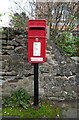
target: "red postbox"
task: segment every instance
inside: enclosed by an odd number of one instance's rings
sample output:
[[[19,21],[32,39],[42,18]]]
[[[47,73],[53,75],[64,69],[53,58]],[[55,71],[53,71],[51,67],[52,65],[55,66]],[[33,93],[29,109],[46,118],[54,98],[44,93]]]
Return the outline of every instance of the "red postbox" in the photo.
[[[33,63],[41,63],[46,62],[46,20],[38,19],[40,20],[29,20],[28,23],[28,62]]]

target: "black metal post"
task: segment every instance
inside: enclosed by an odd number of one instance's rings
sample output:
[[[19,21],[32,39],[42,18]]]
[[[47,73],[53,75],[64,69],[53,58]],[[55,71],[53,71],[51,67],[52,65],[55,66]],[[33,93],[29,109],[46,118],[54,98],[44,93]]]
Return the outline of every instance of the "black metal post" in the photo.
[[[37,106],[38,106],[39,102],[38,104],[38,63],[34,63],[34,105]]]

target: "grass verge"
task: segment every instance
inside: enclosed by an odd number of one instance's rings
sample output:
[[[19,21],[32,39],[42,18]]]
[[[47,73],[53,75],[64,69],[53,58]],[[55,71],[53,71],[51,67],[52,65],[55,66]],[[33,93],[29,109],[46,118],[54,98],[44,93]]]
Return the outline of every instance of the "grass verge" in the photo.
[[[37,107],[32,106],[26,109],[25,109],[21,107],[6,107],[2,109],[2,116],[18,116],[20,118],[62,118],[63,117],[62,113],[62,109],[58,107],[51,105],[43,103],[43,104]]]

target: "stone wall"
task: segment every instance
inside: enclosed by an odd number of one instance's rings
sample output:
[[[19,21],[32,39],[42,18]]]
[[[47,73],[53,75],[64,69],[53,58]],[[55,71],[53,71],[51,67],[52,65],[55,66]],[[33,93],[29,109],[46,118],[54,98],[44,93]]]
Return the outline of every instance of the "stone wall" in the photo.
[[[47,59],[46,63],[40,63],[39,66],[39,94],[41,98],[46,99],[46,98],[51,99],[59,100],[70,99],[77,99],[77,78],[78,80],[77,73],[77,64],[79,63],[76,63],[64,53],[51,41],[47,41],[47,51],[46,53]],[[28,63],[27,58],[27,36],[25,35],[17,35],[13,38],[9,38],[3,35],[1,40],[0,41],[2,41],[2,48],[0,51],[0,66],[2,66],[2,71],[0,71],[0,86],[2,89],[2,91],[3,97],[9,94],[11,90],[14,90],[20,88],[24,88],[29,94],[33,96],[34,84],[34,65],[30,63]]]

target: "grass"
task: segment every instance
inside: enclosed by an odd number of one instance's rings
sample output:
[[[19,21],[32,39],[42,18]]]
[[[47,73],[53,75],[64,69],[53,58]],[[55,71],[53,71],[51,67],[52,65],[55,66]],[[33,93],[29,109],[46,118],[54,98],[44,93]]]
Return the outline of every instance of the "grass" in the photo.
[[[26,109],[25,109],[21,107],[7,107],[3,108],[2,112],[2,116],[18,116],[20,118],[62,118],[63,117],[61,108],[51,105],[43,103],[43,104],[37,107],[32,106]]]
[[[25,89],[21,88],[17,90],[11,92],[11,95],[6,97],[6,98],[3,99],[3,106],[4,106],[2,110],[2,114],[1,112],[0,116],[6,116],[4,117],[8,116],[12,116],[10,117],[14,116],[12,117],[16,116],[20,118],[61,118],[63,117],[62,112],[62,108],[56,106],[52,104],[52,106],[50,103],[46,102],[41,102],[38,107],[33,106],[33,101],[32,99],[26,91]]]

